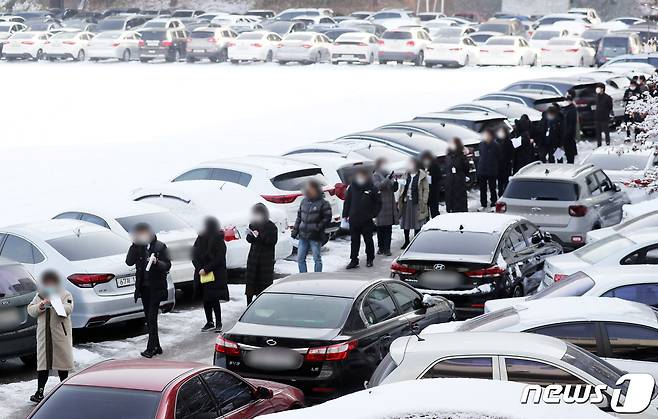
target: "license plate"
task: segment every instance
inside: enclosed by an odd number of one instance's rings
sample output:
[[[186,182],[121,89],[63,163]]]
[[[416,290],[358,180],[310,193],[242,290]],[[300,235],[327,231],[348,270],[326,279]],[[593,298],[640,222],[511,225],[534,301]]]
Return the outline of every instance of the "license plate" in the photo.
[[[286,348],[262,348],[256,350],[250,351],[244,354],[243,359],[244,363],[251,368],[267,371],[289,371],[299,369],[303,363],[303,358],[301,354]]]
[[[131,277],[126,277],[116,278],[118,288],[133,286],[134,286],[136,282],[136,277],[134,276],[129,276]]]
[[[159,45],[159,41],[147,41],[146,44],[148,46],[155,46]]]
[[[194,49],[193,52],[198,53],[203,53],[206,51],[202,49]]]
[[[346,59],[353,59],[354,57],[354,55],[344,55],[343,57]]]
[[[154,54],[157,52],[154,50],[149,50],[148,53],[150,54]]]
[[[15,308],[10,308],[8,309],[0,310],[0,329],[5,329],[10,327],[14,327],[21,323],[21,317],[18,310]]]

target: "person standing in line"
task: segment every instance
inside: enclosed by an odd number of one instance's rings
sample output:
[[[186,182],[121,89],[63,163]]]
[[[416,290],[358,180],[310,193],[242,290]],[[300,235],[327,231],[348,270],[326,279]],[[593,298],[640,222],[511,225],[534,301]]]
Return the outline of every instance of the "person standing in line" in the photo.
[[[598,148],[602,145],[602,136],[605,135],[605,139],[606,145],[610,145],[610,121],[613,110],[613,100],[609,95],[605,93],[605,84],[599,83],[596,88],[596,100],[595,104],[596,108],[594,111],[594,117],[595,133]]]
[[[578,118],[578,112],[573,100],[573,96],[570,92],[566,97],[567,105],[562,108],[563,119],[563,126],[562,130],[563,134],[562,146],[566,155],[566,162],[572,164],[575,162],[575,157],[577,154],[577,141],[580,133]]]
[[[555,105],[553,105],[545,111],[541,124],[543,134],[538,147],[540,160],[544,163],[555,163],[555,151],[562,143],[562,126],[560,118],[560,113],[559,108]]]
[[[477,174],[480,192],[480,201],[482,210],[487,210],[487,190],[489,191],[490,197],[490,206],[494,207],[497,200],[496,183],[499,173],[499,163],[501,159],[501,154],[500,149],[494,138],[494,133],[490,130],[483,131],[483,139],[479,146],[479,151],[480,155],[477,168]]]
[[[386,167],[387,162],[384,158],[380,158],[375,161],[375,165],[373,175],[373,184],[379,193],[381,201],[381,208],[375,219],[377,231],[378,253],[387,256],[391,256],[391,246],[392,226],[396,224],[398,219],[397,208],[395,193],[399,187],[397,180],[393,179],[394,171],[387,172]]]
[[[37,392],[29,398],[33,403],[40,403],[44,397],[44,390],[51,370],[57,370],[60,381],[64,381],[74,366],[73,359],[72,328],[70,316],[74,307],[73,297],[63,286],[59,275],[53,271],[46,271],[41,276],[39,291],[27,306],[27,311],[30,316],[37,319],[36,339],[37,343]],[[56,311],[55,305],[61,311]]]
[[[447,171],[445,181],[445,194],[446,210],[449,213],[462,212],[468,212],[467,195],[467,177],[469,173],[469,162],[465,154],[463,144],[460,139],[455,137],[448,144],[448,150],[445,161]]]
[[[505,127],[501,126],[496,131],[496,143],[498,144],[500,152],[500,159],[497,180],[498,192],[498,196],[502,196],[509,182],[509,178],[512,174],[514,151],[514,147],[510,138],[509,133]]]
[[[514,150],[513,175],[523,167],[535,161],[535,153],[532,124],[527,114],[523,114],[519,119],[515,121],[515,125],[512,137],[521,139],[521,144]]]
[[[261,203],[257,203],[252,207],[251,214],[251,221],[249,225],[249,230],[246,239],[251,245],[247,260],[246,281],[246,294],[247,304],[251,303],[254,297],[258,295],[273,283],[274,277],[275,253],[276,246],[278,239],[278,230],[276,224],[270,220],[269,212],[266,206]]]
[[[353,269],[359,267],[359,255],[361,238],[362,236],[365,246],[367,267],[372,267],[375,256],[373,237],[375,226],[373,219],[377,216],[380,211],[382,203],[379,192],[375,187],[369,171],[364,168],[360,168],[356,173],[352,182],[347,190],[342,214],[343,218],[348,220],[350,228],[351,243],[350,262],[345,269]]]
[[[422,226],[429,219],[429,213],[427,204],[429,199],[429,184],[426,173],[420,169],[420,165],[418,161],[414,159],[410,159],[407,166],[405,185],[398,201],[398,207],[400,214],[400,226],[404,231],[405,240],[402,249],[406,249],[410,243],[410,231],[414,230],[414,235],[418,234]]]
[[[229,301],[229,292],[227,283],[228,277],[226,265],[226,246],[224,238],[224,233],[218,220],[213,217],[207,217],[204,221],[203,232],[199,234],[193,246],[193,255],[192,262],[195,269],[194,278],[195,295],[201,293],[206,320],[206,324],[202,327],[201,331],[209,331],[214,330],[218,332],[222,330],[222,321],[220,301]],[[213,312],[215,317],[213,322]]]
[[[420,160],[422,168],[428,175],[429,191],[428,205],[430,217],[433,218],[440,214],[439,208],[442,182],[442,174],[438,159],[433,155],[431,151],[427,150],[420,155]]]
[[[315,272],[322,272],[321,248],[327,240],[325,229],[330,225],[332,217],[332,211],[330,203],[324,199],[324,194],[321,183],[311,179],[307,184],[304,191],[305,196],[301,203],[292,232],[292,237],[298,240],[298,267],[300,273],[307,273],[306,257],[310,249],[313,255]]]
[[[148,336],[147,349],[140,354],[144,357],[149,358],[163,353],[159,340],[158,331],[158,318],[160,302],[167,299],[167,276],[171,266],[171,262],[167,247],[164,243],[158,241],[150,226],[146,223],[136,223],[131,234],[133,243],[129,248],[126,258],[126,265],[136,267],[136,280],[134,298],[135,302],[141,298],[147,326]]]

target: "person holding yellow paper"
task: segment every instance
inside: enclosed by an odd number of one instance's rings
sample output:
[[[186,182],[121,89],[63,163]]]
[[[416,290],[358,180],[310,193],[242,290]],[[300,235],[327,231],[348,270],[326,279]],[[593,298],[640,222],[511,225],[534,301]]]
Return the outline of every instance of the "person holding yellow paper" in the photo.
[[[206,322],[201,331],[221,331],[222,326],[220,301],[226,301],[230,298],[227,283],[226,256],[226,245],[224,241],[224,234],[218,219],[211,217],[207,217],[204,222],[204,227],[194,243],[192,261],[195,269],[194,278],[195,295],[201,292],[205,310]],[[213,312],[215,317],[213,323]]]

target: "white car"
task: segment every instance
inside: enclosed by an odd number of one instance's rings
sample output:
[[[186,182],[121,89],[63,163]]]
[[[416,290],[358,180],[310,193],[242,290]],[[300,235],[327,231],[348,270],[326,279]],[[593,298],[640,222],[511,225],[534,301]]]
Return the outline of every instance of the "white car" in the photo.
[[[136,201],[155,205],[166,208],[198,230],[202,227],[204,218],[208,216],[212,216],[218,219],[222,225],[227,250],[226,257],[227,269],[245,268],[250,245],[246,240],[250,218],[251,207],[257,203],[266,203],[262,198],[244,187],[232,183],[211,181],[207,180],[169,183],[156,186],[140,188],[131,194],[131,198]],[[275,254],[276,259],[284,258],[292,254],[292,243],[284,212],[276,209],[269,205],[270,211],[270,219],[276,224],[279,234]]]
[[[43,51],[44,47],[51,35],[46,32],[39,32],[23,31],[14,34],[12,37],[7,40],[2,49],[2,55],[6,60],[22,59],[39,60],[43,58]]]
[[[554,256],[547,259],[544,266],[544,278],[539,286],[540,290],[547,287],[576,272],[592,266],[606,266],[612,268],[622,265],[644,265],[648,270],[658,263],[658,257],[655,250],[658,245],[658,228],[647,228],[636,231],[622,231],[595,242],[587,244],[570,253]]]
[[[261,31],[245,32],[238,35],[236,39],[228,44],[228,57],[231,63],[238,63],[242,61],[260,61],[271,62],[275,56],[275,52],[282,39],[279,35],[273,32]]]
[[[594,25],[600,24],[602,21],[596,10],[592,8],[572,8],[568,10],[568,14],[574,14],[579,15],[586,16],[590,22]]]
[[[0,22],[0,45],[2,45],[2,41],[6,40],[16,33],[27,30],[28,29],[26,25],[19,22],[7,21],[5,22]]]
[[[635,204],[627,204],[623,205],[622,210],[622,220],[628,220],[654,211],[658,211],[658,199],[651,199]]]
[[[537,55],[534,49],[528,45],[528,43],[524,38],[517,36],[493,36],[486,41],[485,44],[480,46],[480,51],[479,65],[509,65],[513,66],[528,65],[534,65],[537,60]]]
[[[59,59],[63,60],[70,59],[77,61],[85,61],[87,54],[89,41],[95,36],[92,32],[61,32],[53,35],[45,46],[43,52],[44,58],[53,61]]]
[[[585,15],[565,13],[556,13],[542,16],[541,18],[537,20],[534,26],[537,28],[544,26],[553,25],[559,22],[579,22],[591,26],[592,22]]]
[[[613,182],[620,183],[630,182],[643,179],[649,169],[654,168],[658,165],[658,158],[655,147],[636,148],[622,145],[623,146],[610,146],[600,147],[594,150],[583,162],[583,164],[593,164],[602,169]]]
[[[568,31],[566,29],[562,29],[554,28],[550,26],[545,26],[547,27],[542,27],[534,32],[528,41],[530,46],[538,49],[544,47],[551,39],[565,37],[568,35]]]
[[[399,28],[385,31],[380,38],[379,43],[378,59],[380,64],[386,64],[390,61],[396,62],[401,65],[404,62],[411,62],[418,66],[423,65],[426,48],[432,43],[428,33],[420,28]]]
[[[184,28],[185,26],[181,20],[177,18],[165,17],[161,17],[163,18],[158,18],[152,19],[144,23],[143,28],[148,29],[171,29]]]
[[[102,32],[97,35],[89,42],[87,51],[89,60],[96,61],[103,59],[116,59],[126,62],[139,59],[139,46],[140,36],[138,32],[132,31],[109,31]]]
[[[332,232],[338,229],[341,216],[339,199],[335,195],[335,189],[322,174],[322,169],[315,165],[298,161],[283,157],[254,155],[234,159],[218,160],[202,163],[193,167],[174,178],[171,182],[178,182],[194,180],[209,180],[234,183],[247,187],[259,195],[268,202],[284,210],[290,227],[294,226],[300,204],[303,198],[303,190],[308,180],[315,180],[324,185],[325,197],[331,204],[333,225],[326,231]]]
[[[259,19],[253,17],[237,15],[221,15],[217,16],[210,21],[210,26],[224,27],[228,27],[232,29],[242,29],[238,32],[254,31],[255,30],[262,29]]]
[[[388,29],[392,29],[408,25],[419,25],[421,22],[419,18],[411,16],[411,12],[394,10],[386,10],[377,12],[364,19],[367,21],[381,25]]]
[[[85,222],[73,220],[49,220],[44,222],[16,225],[0,229],[0,256],[20,263],[37,279],[44,271],[55,270],[61,275],[65,287],[73,296],[75,307],[71,317],[74,328],[92,327],[140,318],[144,316],[141,302],[134,302],[135,269],[127,266],[125,260],[131,242],[107,229]],[[171,309],[174,305],[174,286],[168,277],[168,299],[160,304],[162,308]]]
[[[331,49],[331,60],[332,64],[337,64],[341,62],[352,63],[373,64],[377,58],[379,50],[378,38],[373,34],[362,32],[349,32],[341,35],[335,40]]]
[[[136,223],[143,222],[148,223],[157,235],[158,239],[167,245],[172,263],[170,274],[174,285],[193,281],[193,267],[191,263],[192,246],[197,236],[196,232],[191,226],[168,210],[161,207],[140,202],[112,200],[101,204],[95,203],[95,207],[84,207],[70,208],[53,217],[55,219],[69,219],[85,221],[108,229],[130,240],[130,233]]]
[[[278,45],[275,55],[276,61],[283,66],[289,62],[297,62],[305,64],[328,62],[330,59],[330,54],[331,40],[322,34],[313,32],[296,32],[286,35]]]
[[[587,243],[592,243],[614,234],[624,232],[628,232],[637,231],[641,229],[658,227],[658,210],[652,210],[654,211],[647,212],[628,219],[617,225],[597,230],[594,230],[587,233]],[[624,206],[625,209],[628,206]]]
[[[476,65],[479,60],[479,48],[471,38],[467,37],[459,38],[436,38],[427,46],[425,56],[425,66],[430,67],[437,65],[450,66],[457,66],[461,67],[471,65]]]
[[[596,53],[595,49],[590,46],[588,42],[581,38],[574,38],[567,37],[563,38],[553,38],[547,44],[541,48],[541,52],[539,60],[540,64],[546,66],[561,66],[584,67],[590,67],[594,65]]]
[[[365,161],[374,161],[380,158],[386,159],[389,163],[390,168],[396,170],[396,173],[403,174],[405,169],[404,167],[409,158],[409,154],[376,142],[369,142],[357,140],[342,140],[338,142],[326,141],[300,146],[292,149],[283,154],[284,157],[294,158],[298,154],[307,154],[317,153],[321,155],[333,155],[345,159],[350,158],[361,159]],[[339,196],[339,190],[337,190],[335,195]]]

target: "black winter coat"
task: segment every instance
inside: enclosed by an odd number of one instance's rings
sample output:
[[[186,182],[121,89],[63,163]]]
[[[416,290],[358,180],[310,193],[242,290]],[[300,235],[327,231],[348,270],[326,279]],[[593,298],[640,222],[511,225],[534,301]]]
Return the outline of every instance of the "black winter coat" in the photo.
[[[321,196],[313,200],[308,198],[304,198],[300,205],[292,233],[292,237],[308,240],[325,242],[326,238],[325,229],[330,225],[332,218],[332,211],[330,203]]]
[[[427,173],[431,178],[431,182],[429,186],[429,195],[428,204],[431,205],[434,203],[438,203],[440,200],[442,181],[443,176],[442,171],[438,159],[434,159],[431,164],[429,168],[424,168]]]
[[[542,136],[539,140],[539,146],[547,148],[554,148],[561,147],[563,138],[562,129],[562,124],[560,118],[557,117],[552,120],[545,118],[542,121]]]
[[[502,139],[496,139],[496,142],[499,146],[500,153],[499,170],[498,176],[499,178],[511,176],[512,168],[512,164],[514,156],[514,147],[510,138],[506,138]]]
[[[349,218],[350,227],[363,228],[374,227],[373,219],[377,216],[381,208],[381,198],[378,191],[371,181],[362,186],[353,181],[347,190],[342,213],[343,218]]]
[[[457,150],[455,151],[449,151],[445,160],[446,165],[445,194],[446,211],[449,213],[458,212],[468,212],[467,197],[467,189],[466,178],[469,172],[469,161],[462,151]]]
[[[605,93],[601,93],[596,95],[596,103],[595,101],[596,108],[594,112],[594,120],[601,122],[609,121],[613,110],[613,102],[612,97]]]
[[[259,294],[266,288],[273,283],[274,275],[275,253],[275,249],[278,238],[278,229],[272,221],[268,220],[262,224],[250,224],[249,229],[258,233],[257,237],[250,232],[247,235],[246,239],[251,245],[248,256],[246,274],[245,273],[246,287],[245,294],[249,296],[255,296]]]
[[[529,119],[525,121],[517,121],[514,132],[512,134],[512,138],[521,137],[521,145],[514,150],[513,169],[513,173],[518,172],[521,168],[534,161],[535,161],[535,153],[534,146],[531,141],[535,134]]]
[[[501,157],[500,146],[494,141],[489,143],[482,141],[479,146],[479,151],[480,155],[477,168],[477,176],[493,177],[497,177],[499,173],[499,164]]]
[[[226,246],[223,232],[218,232],[218,234],[210,238],[203,235],[198,236],[193,246],[193,255],[192,262],[195,268],[194,277],[194,282],[195,290],[201,290],[203,301],[225,301],[229,300],[229,292],[227,282],[226,255]],[[206,273],[213,272],[214,276],[214,281],[201,285],[199,272],[202,268]]]
[[[144,293],[148,293],[152,300],[163,301],[167,299],[167,276],[171,266],[171,261],[166,244],[159,242],[155,236],[151,243],[147,246],[132,244],[129,249],[126,258],[126,265],[136,267],[136,280],[134,297],[136,302]],[[151,254],[154,254],[157,259],[156,263],[152,265],[150,271],[145,271]]]
[[[562,145],[566,153],[573,156],[577,155],[577,146],[576,142],[579,130],[578,123],[578,113],[575,105],[571,104],[562,109],[563,115],[563,128],[562,126],[563,136]]]

